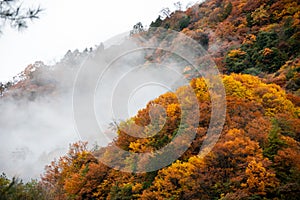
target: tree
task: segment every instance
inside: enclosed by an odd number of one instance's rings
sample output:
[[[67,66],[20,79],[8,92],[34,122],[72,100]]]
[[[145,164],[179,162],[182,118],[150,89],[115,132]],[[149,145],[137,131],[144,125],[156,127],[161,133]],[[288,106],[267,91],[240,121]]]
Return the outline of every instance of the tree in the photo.
[[[89,167],[92,163],[97,163],[96,158],[88,151],[86,142],[78,142],[71,145],[68,154],[64,156],[59,158],[59,160],[52,161],[51,164],[45,167],[45,172],[42,177],[42,183],[49,193],[59,197],[59,199],[64,199],[69,196],[75,191],[81,195],[81,193],[85,193],[79,187],[84,185],[84,181],[85,181],[81,175],[88,173]]]
[[[247,167],[246,168],[245,172],[246,178],[247,179],[246,183],[241,184],[241,186],[246,188],[252,196],[257,195],[265,195],[268,190],[271,190],[277,186],[278,186],[278,181],[275,177],[275,173],[273,171],[269,170],[265,167],[263,162],[267,163],[269,159],[266,159],[262,161],[256,161],[254,158],[253,160],[249,162]]]
[[[152,21],[151,25],[150,23],[150,27],[160,27],[160,26],[162,23],[163,22],[160,15],[159,15],[155,22]]]
[[[23,28],[27,28],[27,24],[28,20],[38,19],[39,15],[42,10],[40,7],[34,8],[23,8],[21,4],[16,5],[18,1],[19,0],[0,0],[0,32],[3,27],[2,26],[6,25],[6,22],[9,22],[11,27],[19,29]]]
[[[0,83],[0,96],[1,96],[5,88],[3,83],[1,81]]]
[[[139,22],[133,26],[133,30],[130,31],[130,34],[131,36],[145,31],[144,28],[144,27],[141,22]]]
[[[222,18],[224,20],[231,14],[233,7],[231,2],[229,2],[227,6],[226,4],[226,6],[223,13]]]
[[[184,16],[184,17],[180,19],[178,23],[179,23],[179,31],[183,30],[184,28],[188,27],[188,26],[190,22],[190,17],[188,16]]]
[[[21,179],[14,177],[10,180],[4,173],[0,175],[0,200],[8,200],[23,199],[30,200],[39,199],[43,200],[45,199],[49,199],[50,197],[46,190],[42,187],[42,185],[35,180],[31,180],[30,182],[24,183]]]

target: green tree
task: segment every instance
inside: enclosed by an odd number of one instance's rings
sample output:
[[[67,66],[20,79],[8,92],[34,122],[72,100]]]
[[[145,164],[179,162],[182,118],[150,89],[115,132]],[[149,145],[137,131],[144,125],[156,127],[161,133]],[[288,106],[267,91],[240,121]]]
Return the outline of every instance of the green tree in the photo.
[[[272,124],[273,122],[273,126],[269,134],[268,138],[268,142],[267,146],[263,151],[264,156],[272,160],[274,160],[274,156],[277,154],[278,150],[279,150],[285,145],[284,141],[280,139],[280,134],[281,130],[279,126],[278,121],[275,119],[273,119]]]
[[[221,17],[222,22],[224,20],[231,14],[232,10],[233,7],[231,2],[229,2],[224,9],[223,13]]]
[[[183,30],[184,28],[188,27],[188,26],[190,22],[190,17],[188,16],[184,16],[181,20],[180,18],[179,25],[179,31]]]
[[[25,183],[20,179],[14,177],[10,180],[4,173],[0,175],[0,200],[16,200],[23,199],[30,200],[41,199],[39,200],[49,199],[50,197],[44,188],[36,180],[32,180],[29,182]]]
[[[132,186],[131,184],[127,184],[122,187],[117,186],[117,185],[112,187],[111,190],[110,194],[110,198],[113,200],[129,200],[134,199],[132,193]]]
[[[154,21],[156,22],[151,21],[153,22],[150,24],[150,27],[160,27],[163,21],[162,22],[161,16],[157,16],[159,17]]]

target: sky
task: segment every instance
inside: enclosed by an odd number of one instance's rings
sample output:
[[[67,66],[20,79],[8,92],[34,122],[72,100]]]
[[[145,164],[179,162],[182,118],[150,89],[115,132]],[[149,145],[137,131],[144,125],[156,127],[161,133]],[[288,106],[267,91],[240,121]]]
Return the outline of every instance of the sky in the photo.
[[[144,26],[149,26],[149,24],[157,18],[162,8],[169,7],[172,12],[175,8],[173,4],[179,0],[129,0],[125,1],[121,0],[110,0],[108,1],[92,0],[78,1],[70,0],[23,0],[23,6],[36,7],[40,5],[44,10],[40,15],[40,19],[28,23],[29,27],[21,31],[17,31],[7,26],[2,30],[3,34],[0,37],[0,82],[5,82],[10,80],[28,66],[36,61],[42,61],[46,64],[53,64],[61,59],[68,50],[78,50],[82,51],[86,48],[94,47],[118,34],[128,31],[138,22],[142,22]],[[190,0],[181,0],[184,8],[188,4],[196,1]]]

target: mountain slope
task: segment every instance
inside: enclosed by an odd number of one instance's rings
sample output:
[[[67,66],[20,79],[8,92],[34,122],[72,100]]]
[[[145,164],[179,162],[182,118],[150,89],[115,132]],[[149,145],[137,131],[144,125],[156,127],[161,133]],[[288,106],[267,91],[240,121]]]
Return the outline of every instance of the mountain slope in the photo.
[[[300,108],[295,106],[280,87],[274,84],[265,84],[257,78],[250,75],[239,75],[233,74],[229,76],[223,76],[223,80],[227,94],[227,108],[226,121],[220,138],[210,153],[204,157],[198,156],[199,151],[209,126],[211,107],[208,92],[203,79],[194,79],[191,84],[197,94],[201,116],[198,124],[185,126],[184,131],[196,130],[196,136],[189,148],[179,159],[169,166],[156,171],[138,174],[121,172],[126,166],[121,163],[135,158],[125,154],[117,153],[112,146],[116,145],[124,150],[136,153],[156,152],[173,140],[178,133],[178,127],[181,116],[180,105],[176,97],[179,93],[188,95],[188,90],[184,87],[179,89],[174,93],[167,93],[150,102],[145,109],[141,110],[136,116],[120,125],[128,128],[120,128],[118,137],[112,144],[93,152],[88,151],[85,144],[77,143],[70,150],[69,154],[48,166],[42,180],[46,187],[58,198],[66,199],[70,197],[77,199],[93,198],[100,199],[138,199],[275,199],[296,199],[299,194],[300,182],[300,159],[300,122],[299,118]],[[139,124],[149,123],[149,116],[150,108],[153,103],[160,105],[167,110],[167,120],[161,131],[153,137],[139,139],[128,135],[124,130],[135,132],[132,120]],[[137,163],[145,166],[150,165],[154,162],[151,156]],[[154,127],[146,127],[138,131],[147,135],[156,129]],[[104,161],[118,166],[119,170],[111,169],[101,162]],[[132,170],[139,167],[132,165]],[[174,146],[181,146],[180,142]]]
[[[300,6],[298,1],[287,0],[277,1],[257,0],[253,1],[241,0],[210,0],[203,3],[195,5],[189,8],[185,12],[179,11],[172,13],[170,17],[160,22],[159,18],[151,25],[177,30],[193,38],[203,45],[213,57],[219,69],[225,73],[247,73],[267,78],[271,82],[276,82],[288,90],[299,95],[299,66],[300,32]]]
[[[205,157],[198,155],[205,140],[211,119],[212,104],[206,83],[190,66],[181,66],[197,97],[198,104],[186,104],[195,114],[198,108],[201,116],[195,125],[193,122],[197,115],[190,114],[182,127],[180,126],[183,113],[177,95],[188,97],[187,87],[180,87],[176,91],[167,93],[151,101],[133,117],[115,126],[118,136],[106,147],[89,150],[86,143],[79,142],[72,145],[68,154],[48,165],[40,183],[48,199],[196,199],[298,199],[300,188],[300,69],[299,54],[300,40],[299,25],[300,7],[298,1],[286,0],[277,1],[257,0],[210,0],[195,5],[184,11],[176,11],[164,20],[159,18],[150,25],[179,31],[189,36],[198,42],[210,53],[218,67],[225,75],[221,75],[226,91],[227,112],[225,118],[225,124],[219,139],[214,147]],[[179,130],[187,133],[196,132],[195,138],[184,153],[174,162],[162,169],[143,173],[127,173],[122,171],[135,171],[144,166],[151,168],[156,161],[153,155],[176,138]],[[58,92],[65,93],[64,89],[57,91],[56,82],[49,82],[44,85],[35,83],[38,71],[29,74],[34,74],[10,87],[4,94],[9,95],[13,90],[18,98],[30,96],[29,100],[36,100],[31,95],[33,91],[37,91],[37,98],[45,92],[51,96]],[[159,62],[165,55],[159,50],[150,55],[145,55],[146,63]],[[149,156],[135,163],[137,157],[116,151],[114,145],[127,152],[143,154],[147,152]],[[167,119],[163,125],[160,120],[152,126],[148,126],[151,120],[152,112],[159,115],[159,119]],[[166,109],[165,115],[150,108],[156,104]],[[146,138],[137,138],[127,134],[127,129],[134,133],[151,136]],[[100,161],[104,160],[119,169],[111,169]],[[47,80],[48,75],[54,73],[43,71],[43,80]],[[179,147],[187,141],[183,140],[175,143],[174,147]],[[74,69],[68,69],[65,74],[75,74]],[[174,148],[171,153],[175,154],[182,149]],[[5,179],[3,185],[8,187],[10,182]],[[60,74],[59,70],[50,76],[55,77]],[[123,164],[124,160],[131,165]],[[158,127],[160,131],[154,135]],[[141,35],[149,33],[142,31]],[[171,45],[177,41],[170,41]],[[71,55],[70,62],[74,61]]]

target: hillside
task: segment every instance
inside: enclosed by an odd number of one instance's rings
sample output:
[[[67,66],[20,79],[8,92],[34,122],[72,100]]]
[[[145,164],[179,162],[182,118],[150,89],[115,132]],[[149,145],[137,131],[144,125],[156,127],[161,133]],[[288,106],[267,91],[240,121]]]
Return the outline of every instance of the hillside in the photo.
[[[153,27],[160,27],[172,29],[184,33],[200,43],[213,57],[220,70],[227,74],[232,73],[245,73],[255,75],[264,78],[269,82],[275,83],[289,91],[299,95],[299,60],[300,38],[299,2],[290,0],[273,1],[261,0],[250,1],[244,0],[210,0],[203,3],[194,5],[185,11],[176,11],[163,21],[159,18],[150,25]]]
[[[222,122],[211,127],[214,104],[212,99],[219,98],[218,94],[212,93],[210,89],[214,83],[210,83],[185,61],[178,68],[189,82],[188,86],[180,86],[176,90],[165,93],[147,103],[146,107],[139,110],[137,114],[119,123],[114,122],[112,129],[117,132],[117,136],[106,146],[90,148],[87,142],[80,141],[70,145],[68,153],[47,165],[40,181],[32,181],[26,184],[15,179],[11,180],[4,175],[0,176],[0,199],[162,199],[283,199],[296,200],[300,195],[300,29],[300,6],[298,1],[286,0],[277,1],[257,0],[208,0],[200,4],[196,4],[184,11],[175,11],[163,19],[159,17],[149,25],[154,28],[159,27],[180,32],[197,41],[210,55],[219,69],[226,93],[226,110],[224,126]],[[129,44],[125,43],[105,49],[101,45],[98,49],[82,52],[68,52],[63,60],[53,67],[44,65],[39,62],[30,66],[11,83],[1,86],[2,100],[16,99],[20,102],[39,102],[46,99],[55,99],[61,95],[70,99],[72,84],[83,60],[87,57],[101,52],[103,63],[109,63],[112,57],[119,54]],[[135,61],[145,68],[156,62],[165,64],[168,59],[177,60],[176,56],[158,50],[145,52],[143,59]],[[159,43],[164,40],[159,31],[149,30],[132,35],[133,39],[141,37]],[[176,47],[177,38],[171,38],[168,43],[158,44],[162,49],[166,46]],[[217,141],[211,150],[201,148],[207,141]],[[220,135],[208,135],[210,129],[214,130],[222,126]],[[68,103],[64,103],[58,107],[62,112]],[[171,148],[166,154],[163,148],[169,144]],[[190,95],[191,92],[197,96],[194,102]],[[163,162],[165,167],[156,169]],[[85,84],[90,85],[88,79]]]
[[[255,1],[239,0],[210,0],[190,7],[185,11],[175,11],[163,20],[159,17],[151,23],[150,27],[160,27],[181,32],[200,43],[209,53],[212,56],[220,71],[226,74],[235,73],[242,73],[251,74],[262,78],[269,83],[276,83],[287,91],[299,96],[299,71],[300,63],[299,59],[300,37],[299,3],[290,0],[274,1],[259,0]],[[93,54],[98,50],[86,49],[83,53],[77,50],[73,52],[69,51],[62,60],[56,65],[63,66],[67,63],[68,66],[72,66],[75,71],[88,53]],[[0,84],[0,94],[6,88],[11,86],[15,81],[4,84]],[[189,71],[188,67],[184,72],[191,78],[199,76],[193,71]],[[21,80],[25,78],[29,73],[25,70]],[[150,59],[161,57],[159,52]],[[55,75],[50,78],[54,79]]]

